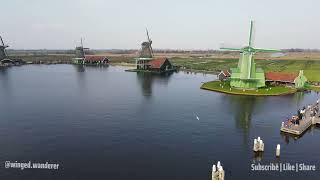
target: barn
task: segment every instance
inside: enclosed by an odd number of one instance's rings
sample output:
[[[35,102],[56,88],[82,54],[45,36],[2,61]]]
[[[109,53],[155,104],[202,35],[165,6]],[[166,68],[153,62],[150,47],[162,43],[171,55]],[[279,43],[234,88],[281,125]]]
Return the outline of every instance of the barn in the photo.
[[[171,63],[168,58],[164,57],[159,58],[155,59],[154,59],[148,62],[148,70],[156,72],[164,72],[171,71],[175,70],[175,68]]]
[[[277,72],[267,72],[266,75],[266,82],[268,82],[274,85],[293,86],[296,88],[302,88],[304,87],[306,82],[307,82],[307,78],[303,75],[303,71],[301,69],[299,73]]]

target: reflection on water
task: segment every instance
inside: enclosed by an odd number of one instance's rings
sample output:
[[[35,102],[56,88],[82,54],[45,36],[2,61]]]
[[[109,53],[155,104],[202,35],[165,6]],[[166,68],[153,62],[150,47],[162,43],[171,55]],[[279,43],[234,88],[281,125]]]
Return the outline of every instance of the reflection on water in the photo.
[[[0,68],[0,90],[4,92],[7,95],[3,97],[6,98],[10,97],[11,93],[11,84],[10,79],[9,72],[7,68]]]
[[[74,65],[76,66],[72,66],[76,69],[76,72],[83,72],[85,71],[85,66],[81,65]],[[80,74],[82,73],[78,73]]]
[[[293,96],[292,101],[293,99],[293,103],[294,103],[298,106],[296,107],[301,107],[302,106],[301,103],[305,95],[305,92],[296,92]]]
[[[158,83],[159,84],[165,84],[167,85],[169,83],[170,77],[173,73],[174,72],[170,72],[161,74],[145,73],[141,72],[138,72],[136,73],[138,82],[140,83],[143,96],[147,97],[151,97],[152,95],[152,87],[154,82]]]
[[[251,162],[255,163],[260,162],[263,158],[263,156],[264,152],[254,152],[253,155],[253,161]]]
[[[280,136],[280,125],[285,116],[296,112],[296,108],[312,102],[318,96],[314,93],[309,94],[298,93],[293,95],[274,97],[235,96],[201,90],[199,86],[213,77],[200,74],[184,74],[184,72],[162,75],[124,72],[125,68],[111,66],[107,68],[66,65],[26,65],[28,66],[14,67],[0,72],[0,144],[1,148],[0,160],[30,160],[41,162],[45,159],[63,164],[62,173],[51,173],[47,171],[40,174],[38,179],[98,179],[102,177],[109,179],[162,179],[207,179],[214,159],[221,160],[226,166],[228,179],[239,177],[246,179],[301,179],[302,173],[285,175],[275,173],[279,178],[261,176],[260,172],[255,174],[250,170],[251,160],[265,163],[274,162],[275,157],[274,149],[279,142],[283,151],[281,162],[295,162],[300,160],[313,165],[320,155],[320,151],[310,151],[310,149],[319,149],[319,144],[315,143],[320,137],[319,127],[309,129],[303,139],[295,140],[285,135]],[[35,173],[19,173],[2,168],[0,172],[0,179],[34,179]],[[261,136],[266,143],[266,153],[252,154],[253,137]],[[194,120],[194,112],[200,115],[200,121]],[[84,167],[83,164],[96,164],[96,167]],[[289,142],[284,144],[281,138]],[[313,174],[318,176],[319,172]]]
[[[226,100],[227,98],[228,106],[233,113],[234,114],[234,118],[237,129],[241,130],[243,134],[243,140],[244,146],[245,144],[248,149],[248,137],[251,125],[251,123],[252,115],[253,111],[260,111],[260,104],[264,102],[264,97],[245,96],[225,95]]]

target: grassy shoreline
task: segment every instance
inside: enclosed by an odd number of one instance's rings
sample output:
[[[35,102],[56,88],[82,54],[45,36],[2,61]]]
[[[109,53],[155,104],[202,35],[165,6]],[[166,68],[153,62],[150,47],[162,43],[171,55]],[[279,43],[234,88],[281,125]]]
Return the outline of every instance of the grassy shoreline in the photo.
[[[304,70],[304,74],[308,79],[309,82],[320,82],[320,59],[298,59],[302,57],[297,56],[296,59],[256,59],[256,66],[262,68],[266,72],[272,71],[281,72],[297,72],[300,70]],[[181,67],[180,70],[192,72],[199,72],[206,73],[215,74],[223,70],[229,69],[232,67],[237,67],[238,62],[237,58],[211,57],[187,57],[180,55],[175,55],[177,56],[170,57],[170,61],[174,64],[173,65]],[[50,54],[46,55],[23,55],[9,56],[15,58],[19,58],[23,59],[28,62],[40,63],[54,63],[54,61],[62,63],[71,63],[71,60],[74,55],[66,54]],[[106,57],[110,59],[111,64],[128,66],[132,66],[135,62],[134,57],[136,56],[120,55],[110,55]],[[160,57],[157,54],[156,57]],[[165,54],[161,56],[166,56]]]
[[[320,86],[311,86],[305,89],[315,91],[317,92],[320,92]]]
[[[215,91],[217,92],[230,94],[237,95],[259,96],[271,96],[286,95],[295,93],[297,90],[293,88],[287,87],[281,87],[283,86],[276,87],[272,87],[260,88],[256,90],[242,90],[230,87],[229,82],[211,81],[206,83],[205,83],[199,88],[206,90]]]

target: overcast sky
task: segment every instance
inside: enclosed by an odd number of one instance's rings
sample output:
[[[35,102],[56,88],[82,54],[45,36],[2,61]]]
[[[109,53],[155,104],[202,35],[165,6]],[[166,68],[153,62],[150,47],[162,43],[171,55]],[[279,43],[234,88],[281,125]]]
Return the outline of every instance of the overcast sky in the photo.
[[[218,49],[221,43],[232,45],[242,45],[247,44],[250,19],[255,20],[255,46],[262,48],[320,48],[320,0],[314,0],[182,0],[2,0],[1,5],[1,15],[0,34],[13,49],[71,49],[80,43],[80,37],[84,38],[85,45],[94,49],[108,49],[112,48],[123,49],[135,49],[140,48],[140,43],[146,39],[145,28],[148,27],[153,43],[153,48],[170,49]]]

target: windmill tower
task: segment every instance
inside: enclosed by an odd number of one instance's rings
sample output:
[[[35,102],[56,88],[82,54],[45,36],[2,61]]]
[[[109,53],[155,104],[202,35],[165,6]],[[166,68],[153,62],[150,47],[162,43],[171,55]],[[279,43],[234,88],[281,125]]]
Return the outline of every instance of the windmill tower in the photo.
[[[84,48],[83,46],[83,42],[81,37],[81,45],[76,47],[75,52],[76,50],[76,58],[85,58],[85,50],[88,50],[90,48]]]
[[[146,28],[147,40],[147,41],[142,43],[141,46],[141,50],[139,56],[141,58],[152,58],[153,56],[153,52],[152,48],[151,44],[152,46],[152,41],[149,36],[148,30]]]
[[[75,50],[75,54],[76,56],[77,57],[73,58],[73,63],[76,64],[82,65],[85,64],[85,50],[90,49],[88,48],[84,48],[83,46],[82,37],[81,40],[81,44],[80,46],[76,46]]]
[[[237,88],[248,89],[254,89],[265,86],[265,78],[264,71],[260,68],[256,68],[256,65],[254,59],[254,54],[258,52],[279,52],[279,50],[271,49],[267,49],[255,48],[254,49],[252,40],[253,38],[253,32],[252,34],[253,26],[253,21],[251,21],[250,25],[250,29],[248,45],[242,48],[222,48],[220,49],[234,51],[239,51],[240,53],[240,57],[237,68],[231,68],[231,72],[232,72],[230,80],[230,86]]]
[[[151,59],[152,61],[153,56],[152,41],[150,38],[149,34],[148,29],[146,29],[147,41],[143,42],[141,45],[141,49],[139,53],[139,58],[136,59],[136,65],[137,69],[147,69],[149,65],[148,64]]]
[[[6,58],[7,58],[7,54],[5,49],[10,46],[4,44],[2,37],[0,36],[1,43],[0,46],[0,60],[2,60]]]

